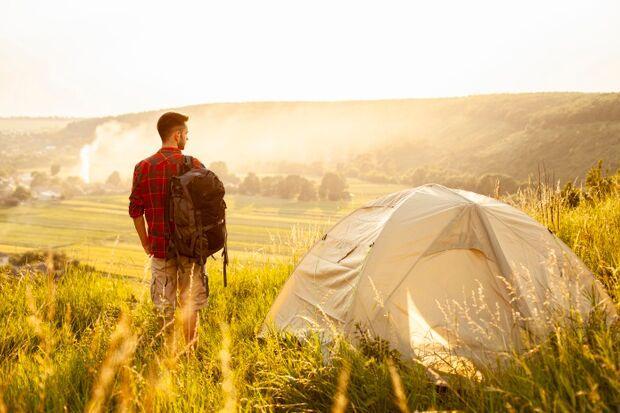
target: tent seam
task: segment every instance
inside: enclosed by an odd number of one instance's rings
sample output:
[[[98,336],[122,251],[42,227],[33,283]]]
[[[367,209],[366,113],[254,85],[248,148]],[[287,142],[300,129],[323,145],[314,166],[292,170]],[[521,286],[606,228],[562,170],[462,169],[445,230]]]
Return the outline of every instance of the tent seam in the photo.
[[[347,310],[347,314],[355,304],[357,299],[358,293],[359,285],[362,281],[365,274],[366,265],[369,259],[376,249],[377,248],[372,247],[366,256],[361,266],[359,275],[356,286],[353,291],[353,295],[350,306]],[[385,221],[373,243],[373,246],[383,233],[385,228],[399,208],[411,198],[417,191],[420,187],[411,189],[407,197],[397,204],[392,206],[393,211],[389,218]],[[363,306],[361,307],[368,322],[368,327],[372,329],[372,324],[367,311],[365,307]]]
[[[425,251],[420,256],[412,266],[407,271],[403,277],[396,286],[390,293],[384,301],[384,305],[388,301],[393,293],[403,281],[424,254],[436,240],[443,231],[452,221],[451,220],[439,233],[435,238],[429,245]],[[414,189],[410,195],[402,201],[398,208],[402,207],[414,194],[418,192],[416,190],[424,187],[419,187]],[[392,218],[393,213],[388,220],[387,219],[380,233],[375,241],[376,241],[383,232],[385,228],[388,224]],[[365,266],[370,256],[368,253],[362,269],[360,272],[360,276],[364,275]],[[372,321],[369,315],[364,306],[362,306],[368,322],[371,326]],[[463,207],[463,205],[457,205],[439,212],[440,213],[455,208]],[[438,186],[442,188],[448,189],[440,185],[432,184],[434,185],[423,186],[425,187]],[[354,298],[351,305],[354,305],[357,294],[357,289],[356,289]],[[372,315],[373,319],[379,311],[377,310]],[[357,283],[359,283],[362,281],[361,276]],[[453,218],[454,219],[459,216],[457,213],[457,216]],[[368,280],[370,278],[367,276]]]

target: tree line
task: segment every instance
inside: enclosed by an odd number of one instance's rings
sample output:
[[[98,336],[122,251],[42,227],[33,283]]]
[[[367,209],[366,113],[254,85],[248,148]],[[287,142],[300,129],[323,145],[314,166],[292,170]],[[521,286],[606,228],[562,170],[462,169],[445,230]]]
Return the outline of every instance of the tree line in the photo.
[[[295,199],[299,201],[306,201],[327,200],[332,201],[349,200],[351,196],[348,190],[346,179],[342,176],[336,173],[330,172],[324,174],[318,186],[312,181],[304,177],[295,174],[275,176],[266,176],[260,177],[252,172],[247,174],[237,187],[227,187],[228,192],[236,192],[245,195],[257,195],[287,199]]]

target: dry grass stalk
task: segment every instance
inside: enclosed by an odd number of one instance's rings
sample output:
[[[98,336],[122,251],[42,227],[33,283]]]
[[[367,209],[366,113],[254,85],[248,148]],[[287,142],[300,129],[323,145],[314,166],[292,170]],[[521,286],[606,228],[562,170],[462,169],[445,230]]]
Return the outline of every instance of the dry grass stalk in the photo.
[[[119,368],[128,366],[136,347],[137,339],[131,330],[129,317],[123,313],[111,337],[106,356],[102,364],[89,401],[84,411],[91,413],[104,410],[109,389]]]
[[[234,381],[233,372],[231,368],[231,356],[230,351],[231,341],[229,328],[227,324],[223,323],[221,324],[222,338],[222,347],[219,353],[221,363],[222,377],[223,375],[222,385],[222,389],[224,397],[224,405],[220,412],[234,412],[237,408],[236,391]]]
[[[8,411],[8,409],[4,401],[4,398],[2,392],[0,392],[0,413],[7,413]]]
[[[131,412],[135,410],[132,407],[132,402],[135,397],[135,393],[132,384],[132,380],[130,367],[126,365],[120,367],[120,374],[121,378],[120,389],[120,393],[119,395],[120,401],[117,407],[117,412],[122,413]]]
[[[408,409],[407,399],[402,382],[401,378],[398,372],[394,362],[391,357],[386,359],[394,391],[395,398],[395,402],[398,408],[401,413],[409,413],[409,407]]]
[[[351,368],[349,363],[345,363],[339,375],[338,384],[336,394],[333,401],[331,412],[334,413],[341,413],[345,412],[349,402],[347,394],[348,386],[350,380]]]

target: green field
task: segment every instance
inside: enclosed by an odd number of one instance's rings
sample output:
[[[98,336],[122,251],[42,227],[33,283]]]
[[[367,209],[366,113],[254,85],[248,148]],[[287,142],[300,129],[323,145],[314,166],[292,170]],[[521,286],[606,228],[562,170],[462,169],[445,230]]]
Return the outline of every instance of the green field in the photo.
[[[85,196],[58,202],[35,202],[17,207],[0,209],[0,252],[17,253],[37,249],[64,251],[70,256],[104,271],[119,275],[142,276],[146,259],[127,211],[128,197],[121,195],[109,196]],[[405,188],[397,185],[380,185],[354,181],[349,184],[353,199],[349,202],[331,202],[327,201],[303,202],[256,196],[230,195],[226,197],[230,255],[232,260],[259,255],[289,256],[291,249],[290,244],[292,234],[299,232],[320,232],[352,209],[372,199]]]
[[[443,387],[436,387],[436,377],[414,360],[404,359],[380,341],[362,338],[353,346],[348,338],[337,336],[332,344],[322,346],[317,335],[301,341],[277,332],[258,335],[266,313],[299,258],[324,227],[366,200],[400,188],[351,183],[354,198],[351,203],[302,203],[237,196],[228,197],[233,255],[228,288],[223,288],[220,280],[210,281],[211,291],[208,307],[202,310],[196,352],[187,352],[183,345],[165,347],[146,285],[145,260],[127,216],[125,197],[87,197],[54,204],[31,204],[0,211],[1,250],[15,252],[41,247],[67,251],[100,270],[76,265],[57,278],[35,273],[18,276],[0,268],[0,408],[0,412],[62,411],[117,412],[187,411],[406,412],[425,410],[454,410],[476,412],[617,412],[620,405],[620,323],[608,324],[594,312],[586,322],[577,319],[555,326],[554,333],[524,354],[513,354],[501,365],[480,368],[472,377],[441,372]],[[604,285],[620,309],[620,174],[608,186],[598,184],[595,191],[580,193],[581,204],[571,207],[555,188],[525,192],[511,202],[554,230],[582,259]]]

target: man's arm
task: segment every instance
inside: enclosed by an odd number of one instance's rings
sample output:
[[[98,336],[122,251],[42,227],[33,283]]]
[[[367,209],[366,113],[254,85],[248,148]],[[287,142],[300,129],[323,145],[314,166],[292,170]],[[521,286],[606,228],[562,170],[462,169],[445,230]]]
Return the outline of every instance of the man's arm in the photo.
[[[144,216],[144,202],[141,193],[140,184],[142,176],[141,175],[141,165],[137,164],[134,170],[132,186],[132,190],[129,199],[130,199],[129,206],[129,215],[133,220],[134,226],[139,237],[143,248],[147,255],[151,255],[151,254],[146,227]]]
[[[144,215],[139,216],[134,218],[133,219],[134,226],[139,237],[143,248],[147,255],[151,255],[150,247],[148,239]]]

